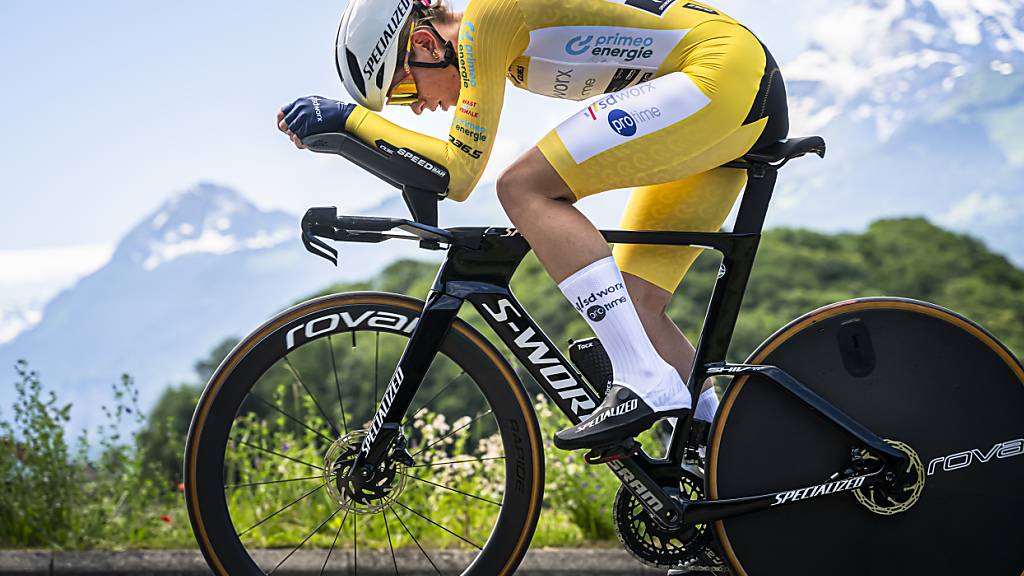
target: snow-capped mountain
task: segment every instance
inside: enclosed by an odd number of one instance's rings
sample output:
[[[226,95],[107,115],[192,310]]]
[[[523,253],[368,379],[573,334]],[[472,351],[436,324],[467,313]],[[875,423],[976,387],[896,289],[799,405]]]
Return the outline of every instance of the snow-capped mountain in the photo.
[[[269,248],[295,238],[295,223],[293,217],[281,212],[261,212],[234,190],[202,182],[195,188],[175,195],[156,213],[141,223],[127,235],[115,251],[114,259],[126,259],[148,272],[189,254],[227,254],[239,251]]]
[[[1024,263],[1024,195],[1021,185],[1024,173],[1024,0],[876,0],[838,7],[818,20],[810,49],[782,66],[789,90],[794,135],[821,133],[830,143],[830,158],[822,164],[804,160],[784,170],[774,224],[797,224],[828,228],[856,228],[887,214],[922,214],[941,224],[973,233],[1020,263]]]
[[[414,255],[414,243],[389,243],[386,256],[370,245],[344,245],[339,269],[305,251],[299,238],[299,217],[285,213],[261,211],[234,190],[206,183],[172,198],[136,225],[119,243],[108,263],[52,299],[46,306],[40,322],[0,347],[0,364],[8,381],[13,375],[9,367],[18,359],[27,359],[48,387],[55,388],[61,401],[74,402],[73,423],[77,428],[98,423],[99,405],[108,400],[110,387],[123,372],[133,375],[140,389],[140,402],[146,408],[167,385],[192,378],[192,365],[226,337],[245,335],[279,310],[335,282],[370,277],[396,257]],[[0,407],[10,404],[12,388],[0,386]]]
[[[12,340],[20,333],[36,324],[41,320],[42,314],[40,309],[36,307],[16,307],[8,309],[0,309],[0,345]]]
[[[843,115],[853,114],[853,119],[873,124],[880,140],[887,140],[907,121],[922,113],[933,114],[940,112],[932,107],[966,96],[992,96],[984,94],[970,94],[972,75],[991,72],[1007,77],[1024,71],[1024,0],[874,0],[840,8],[818,20],[810,49],[785,66],[785,75],[794,93],[791,103],[803,130],[817,130]]]

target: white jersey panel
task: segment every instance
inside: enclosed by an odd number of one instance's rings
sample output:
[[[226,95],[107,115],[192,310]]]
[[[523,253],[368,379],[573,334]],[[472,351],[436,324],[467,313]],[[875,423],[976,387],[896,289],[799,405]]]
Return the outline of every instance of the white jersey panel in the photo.
[[[605,64],[616,67],[656,70],[680,41],[685,37],[689,30],[664,30],[603,26],[569,26],[541,28],[530,32],[530,42],[523,56],[570,64]]]
[[[575,162],[579,164],[617,146],[656,132],[691,116],[712,102],[685,73],[678,72],[610,94],[600,99],[580,113],[571,117],[556,129],[556,133]]]
[[[527,88],[530,92],[567,100],[583,100],[593,96],[620,91],[651,79],[656,74],[656,69],[620,68],[603,64],[577,64],[552,61],[535,57],[530,60]]]

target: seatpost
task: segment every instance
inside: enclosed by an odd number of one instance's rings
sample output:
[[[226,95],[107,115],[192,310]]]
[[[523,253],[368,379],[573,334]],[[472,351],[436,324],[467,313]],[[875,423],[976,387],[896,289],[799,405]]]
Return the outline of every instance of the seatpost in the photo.
[[[753,163],[747,168],[748,180],[734,229],[734,233],[747,233],[760,234],[763,228],[768,208],[778,176],[778,168],[769,164]]]
[[[702,384],[708,376],[708,363],[725,361],[732,338],[758,247],[768,208],[778,176],[778,167],[766,163],[738,161],[724,165],[728,168],[745,169],[749,176],[733,234],[752,235],[738,240],[734,252],[724,258],[721,273],[713,291],[701,336],[696,349],[693,368],[688,381],[692,402],[696,406]],[[691,431],[692,414],[677,425],[670,443],[669,456],[679,462],[683,460]]]

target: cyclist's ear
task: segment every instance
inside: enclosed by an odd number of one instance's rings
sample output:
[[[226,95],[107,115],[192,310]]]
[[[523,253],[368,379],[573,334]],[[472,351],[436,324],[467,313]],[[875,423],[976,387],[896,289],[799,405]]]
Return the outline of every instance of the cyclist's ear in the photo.
[[[423,59],[429,62],[439,59],[433,54],[441,54],[442,51],[440,43],[436,35],[426,28],[421,28],[413,31],[410,38],[413,51],[417,52],[420,56],[417,60]]]

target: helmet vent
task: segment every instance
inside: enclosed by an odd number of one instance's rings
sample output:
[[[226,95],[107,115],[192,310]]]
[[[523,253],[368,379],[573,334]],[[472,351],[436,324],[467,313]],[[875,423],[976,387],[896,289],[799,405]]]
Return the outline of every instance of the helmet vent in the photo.
[[[376,75],[375,82],[378,89],[382,90],[384,89],[383,84],[383,79],[385,70],[382,66]]]
[[[355,56],[350,50],[346,49],[346,53],[347,61],[351,78],[362,95],[366,97],[367,93],[364,81],[360,72],[358,61]]]

